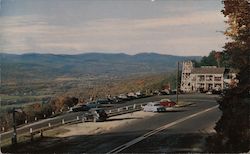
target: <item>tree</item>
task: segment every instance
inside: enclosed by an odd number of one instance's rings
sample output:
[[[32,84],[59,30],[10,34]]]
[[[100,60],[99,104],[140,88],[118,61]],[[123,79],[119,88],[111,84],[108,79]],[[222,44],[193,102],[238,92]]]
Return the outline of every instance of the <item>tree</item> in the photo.
[[[193,62],[194,66],[194,67],[209,66],[226,67],[230,67],[229,63],[228,62],[228,54],[225,52],[218,52],[213,50],[213,51],[210,52],[208,56],[206,56],[202,57],[201,61],[199,62],[198,62],[195,60],[190,60]]]
[[[202,57],[201,61],[199,63],[197,62],[194,63],[196,67],[203,66],[210,66],[225,67],[229,67],[228,62],[227,64],[228,57],[227,53],[223,52],[221,52],[211,51],[208,56],[206,56]]]
[[[69,106],[70,107],[71,107],[77,104],[79,100],[79,99],[75,97],[64,96],[60,96],[56,98],[55,98],[50,101],[50,107],[51,107],[53,111],[58,112],[60,112],[62,110],[67,110]]]
[[[42,116],[43,115],[39,114],[41,110],[41,104],[39,103],[33,103],[35,104],[28,105],[23,108],[24,114],[25,112],[26,117],[29,122],[34,121],[35,117],[39,118],[38,119],[42,118]]]
[[[219,101],[220,107],[219,107],[222,112],[221,119],[217,123],[215,129],[217,134],[207,139],[208,142],[209,152],[248,152],[250,147],[250,105],[249,101],[250,79],[250,36],[250,7],[249,0],[224,0],[224,9],[222,12],[228,19],[227,23],[229,26],[225,33],[225,35],[231,38],[231,41],[225,44],[223,52],[228,56],[229,64],[240,71],[237,76],[237,78],[239,81],[238,86],[228,90],[224,97]]]
[[[217,62],[215,56],[216,51],[215,53],[215,51],[211,51],[208,56],[204,56],[201,60],[200,65],[203,66],[217,66]]]

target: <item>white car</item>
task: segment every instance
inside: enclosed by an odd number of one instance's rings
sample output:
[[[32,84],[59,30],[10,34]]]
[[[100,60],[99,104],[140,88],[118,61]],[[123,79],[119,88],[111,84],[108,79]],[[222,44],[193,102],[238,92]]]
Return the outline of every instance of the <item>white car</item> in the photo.
[[[131,92],[127,94],[128,97],[133,98],[138,98],[138,97],[135,93]]]
[[[149,103],[143,107],[143,111],[148,112],[162,112],[166,111],[165,107],[161,105],[160,106],[160,102],[151,102]]]
[[[213,92],[209,91],[205,93],[208,95],[212,95],[212,93]]]
[[[128,98],[125,94],[121,94],[117,96],[119,97],[117,98],[124,99],[128,99]]]

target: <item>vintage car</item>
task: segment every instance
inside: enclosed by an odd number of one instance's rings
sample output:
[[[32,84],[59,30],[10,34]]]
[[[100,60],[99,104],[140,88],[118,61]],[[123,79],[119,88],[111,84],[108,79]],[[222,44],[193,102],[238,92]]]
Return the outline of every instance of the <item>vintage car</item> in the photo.
[[[176,102],[172,101],[169,99],[162,99],[161,101],[160,99],[160,104],[165,107],[172,107],[176,105]]]
[[[158,102],[151,102],[149,103],[143,107],[143,111],[148,112],[165,112],[166,110],[164,106],[163,106]]]
[[[83,111],[87,111],[91,108],[90,107],[84,104],[79,104],[75,106],[71,108],[70,107],[70,111],[76,112]]]
[[[101,121],[105,121],[108,117],[108,116],[104,109],[100,108],[94,108],[96,109],[91,109],[87,112],[83,112],[85,113],[82,115],[82,119],[85,121],[95,121],[93,122]]]

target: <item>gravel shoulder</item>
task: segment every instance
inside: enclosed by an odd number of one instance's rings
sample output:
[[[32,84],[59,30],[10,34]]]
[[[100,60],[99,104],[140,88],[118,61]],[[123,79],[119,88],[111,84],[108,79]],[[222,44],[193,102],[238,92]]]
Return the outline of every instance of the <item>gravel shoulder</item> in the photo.
[[[125,125],[134,123],[142,119],[149,118],[157,114],[157,113],[138,111],[137,112],[120,115],[112,117],[110,117],[107,121],[103,122],[87,122],[75,124],[66,125],[58,127],[48,131],[44,132],[44,137],[42,138],[38,136],[34,138],[33,142],[28,141],[20,143],[14,147],[10,146],[5,147],[1,147],[2,152],[13,153],[25,153],[27,152],[32,153],[41,152],[42,149],[46,151],[48,151],[45,149],[53,149],[58,147],[59,146],[63,145],[71,140],[73,140],[79,136],[83,135],[86,136],[96,135],[110,133],[113,129],[125,126]]]
[[[130,124],[139,120],[153,116],[158,113],[147,112],[140,111],[132,113],[131,113],[110,117],[107,121],[103,122],[90,122],[80,123],[72,125],[68,125],[62,126],[62,128],[68,130],[64,133],[56,135],[56,137],[67,137],[79,135],[91,135],[105,133],[111,131],[112,131],[113,128],[121,127],[125,125]]]

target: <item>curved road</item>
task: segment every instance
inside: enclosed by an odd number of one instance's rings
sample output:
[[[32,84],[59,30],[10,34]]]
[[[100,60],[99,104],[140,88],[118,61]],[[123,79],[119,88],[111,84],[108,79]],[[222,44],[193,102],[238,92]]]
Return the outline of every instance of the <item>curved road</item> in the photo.
[[[131,153],[129,152],[138,153],[158,153],[186,152],[204,152],[204,138],[212,131],[215,124],[218,120],[221,114],[218,109],[218,105],[216,101],[217,96],[213,95],[193,94],[195,95],[180,95],[180,101],[195,103],[193,105],[184,107],[178,112],[169,112],[156,114],[156,115],[149,118],[142,119],[138,122],[129,124],[125,126],[114,129],[106,133],[94,135],[82,135],[63,138],[51,138],[54,142],[58,142],[51,147],[43,148],[38,147],[32,150],[23,148],[12,150],[7,150],[4,152],[18,152],[27,153],[25,152],[34,153],[38,152],[55,153],[53,152],[62,153]],[[156,100],[166,96],[154,96],[156,97],[146,98],[144,101]],[[127,102],[132,104],[135,102]],[[167,96],[173,98],[174,96]]]
[[[19,135],[26,134],[30,132],[30,129],[31,127],[33,132],[42,128],[48,127],[49,123],[52,126],[56,125],[62,122],[62,120],[63,118],[65,122],[75,120],[78,118],[82,118],[81,117],[83,113],[81,112],[75,112],[71,113],[66,113],[62,115],[56,117],[45,119],[29,124],[17,128],[17,135]],[[169,97],[165,95],[166,96],[156,96],[144,98],[138,99],[133,100],[129,101],[119,104],[112,104],[115,105],[111,108],[109,109],[123,107],[130,105],[142,103],[153,101],[157,101],[163,98]],[[11,131],[5,132],[0,134],[1,136],[1,140],[11,139],[13,132],[13,130],[9,130]],[[173,97],[173,95],[170,95],[170,97]]]

